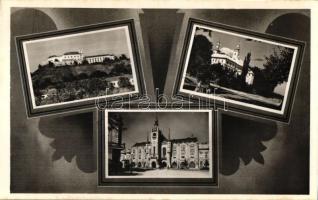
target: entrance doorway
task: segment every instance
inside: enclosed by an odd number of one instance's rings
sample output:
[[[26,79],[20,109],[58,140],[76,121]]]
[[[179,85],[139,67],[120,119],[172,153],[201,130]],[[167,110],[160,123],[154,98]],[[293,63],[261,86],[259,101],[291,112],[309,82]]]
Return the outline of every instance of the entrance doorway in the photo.
[[[151,168],[156,168],[156,162],[154,160],[151,165],[153,167]]]
[[[171,166],[173,168],[177,168],[177,163],[175,162],[173,162]]]
[[[195,168],[195,163],[194,162],[190,162],[189,167],[190,168]]]

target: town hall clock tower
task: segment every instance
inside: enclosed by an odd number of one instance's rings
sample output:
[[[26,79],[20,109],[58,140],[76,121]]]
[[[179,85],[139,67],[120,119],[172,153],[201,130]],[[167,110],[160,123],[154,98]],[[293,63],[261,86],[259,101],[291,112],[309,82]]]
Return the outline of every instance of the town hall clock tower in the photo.
[[[158,117],[156,113],[156,117],[154,125],[150,133],[150,138],[151,150],[150,163],[151,167],[156,168],[160,167],[159,166],[160,154],[161,153],[160,148],[160,134],[158,118]]]

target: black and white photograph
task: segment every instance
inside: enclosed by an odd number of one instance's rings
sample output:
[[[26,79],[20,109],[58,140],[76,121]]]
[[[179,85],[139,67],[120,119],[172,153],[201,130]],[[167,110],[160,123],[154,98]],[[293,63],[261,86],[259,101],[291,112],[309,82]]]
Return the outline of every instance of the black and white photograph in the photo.
[[[0,0],[1,52],[1,128],[0,199],[48,199],[53,198],[86,199],[243,199],[316,199],[316,153],[318,106],[316,60],[318,41],[313,36],[317,35],[317,14],[318,3],[299,1],[277,2],[272,0],[255,2],[251,1],[218,3],[210,1],[136,1],[62,0],[35,0],[31,1],[9,0]]]
[[[187,94],[205,98],[214,99],[251,108],[278,114],[283,114],[285,110],[288,95],[291,91],[290,86],[293,78],[292,75],[295,71],[299,46],[275,41],[226,29],[219,25],[216,27],[194,22],[192,28],[189,38],[189,43],[185,57],[184,67],[179,88],[179,91]]]
[[[34,109],[50,107],[92,100],[137,94],[139,93],[139,89],[137,77],[137,67],[136,58],[133,54],[133,38],[131,38],[131,31],[130,23],[125,22],[121,25],[112,26],[102,25],[97,29],[88,27],[81,31],[76,31],[69,33],[58,33],[44,37],[36,37],[32,39],[17,39],[22,48],[26,74],[25,77],[29,87],[27,88],[31,104]]]
[[[173,111],[161,110],[157,111],[151,110],[122,110],[105,112],[105,150],[105,178],[157,178],[161,179],[174,178],[176,179],[181,178],[185,179],[213,178],[213,169],[214,165],[213,161],[212,128],[211,120],[212,116],[212,112],[207,110],[191,110]]]

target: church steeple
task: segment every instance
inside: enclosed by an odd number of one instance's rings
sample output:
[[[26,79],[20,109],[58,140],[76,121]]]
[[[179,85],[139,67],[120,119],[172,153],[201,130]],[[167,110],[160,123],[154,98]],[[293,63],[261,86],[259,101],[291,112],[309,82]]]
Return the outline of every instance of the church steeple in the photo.
[[[217,43],[216,48],[217,51],[221,50],[220,49],[220,44],[221,46],[220,39]]]
[[[240,44],[237,44],[236,48],[234,50],[234,54],[233,55],[234,59],[238,59],[240,55]]]
[[[155,115],[155,121],[154,126],[158,127],[159,125],[158,116],[156,112]]]

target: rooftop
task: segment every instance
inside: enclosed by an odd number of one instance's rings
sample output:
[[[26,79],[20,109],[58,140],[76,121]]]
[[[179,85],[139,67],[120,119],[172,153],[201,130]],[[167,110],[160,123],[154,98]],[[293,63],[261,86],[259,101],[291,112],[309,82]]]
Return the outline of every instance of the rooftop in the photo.
[[[197,142],[198,141],[197,137],[186,137],[188,138],[174,139],[169,140],[173,143],[178,143],[193,142]]]
[[[85,56],[85,58],[91,58],[96,57],[109,56],[115,56],[111,54],[101,54],[97,55]]]
[[[132,146],[134,147],[141,146],[145,146],[146,144],[150,144],[150,142],[138,142],[140,143],[136,143]]]
[[[72,51],[68,52],[65,52],[64,55],[71,55],[76,54],[80,54],[80,52],[76,51]]]
[[[216,54],[214,51],[213,54],[212,53],[211,57],[218,58],[222,58],[227,59],[239,65],[239,66],[243,66],[243,60],[239,59],[240,58],[233,57],[233,50],[232,50],[228,48],[225,47],[221,48],[222,49],[216,51]]]

